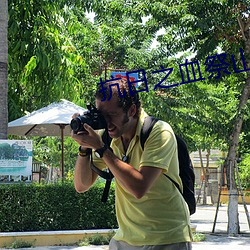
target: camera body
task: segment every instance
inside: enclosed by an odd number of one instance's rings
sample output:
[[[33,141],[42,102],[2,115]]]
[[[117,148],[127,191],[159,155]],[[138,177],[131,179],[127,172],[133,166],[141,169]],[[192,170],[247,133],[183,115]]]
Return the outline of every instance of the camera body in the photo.
[[[92,107],[89,103],[87,106],[87,109],[89,109],[82,114],[84,115],[81,115],[73,119],[72,119],[70,124],[71,128],[74,132],[75,133],[77,133],[81,131],[85,131],[83,124],[86,123],[94,129],[94,130],[103,129],[107,127],[107,125],[104,117],[99,110],[98,111],[96,107]]]

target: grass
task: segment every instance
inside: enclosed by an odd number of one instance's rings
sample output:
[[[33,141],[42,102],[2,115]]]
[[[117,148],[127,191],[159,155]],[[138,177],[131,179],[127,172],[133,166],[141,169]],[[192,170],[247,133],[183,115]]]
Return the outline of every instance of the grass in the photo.
[[[193,242],[197,242],[204,241],[206,240],[206,236],[204,234],[200,233],[193,233]]]
[[[32,243],[21,240],[17,240],[15,241],[11,244],[9,246],[5,246],[5,248],[9,249],[13,248],[11,249],[28,248],[34,247],[33,246],[33,244]]]
[[[98,234],[98,233],[92,236],[88,237],[85,238],[84,241],[80,242],[79,245],[79,246],[96,245],[108,245],[111,239],[114,235],[115,233],[114,231],[110,231],[110,233],[106,236],[102,236],[104,235]]]

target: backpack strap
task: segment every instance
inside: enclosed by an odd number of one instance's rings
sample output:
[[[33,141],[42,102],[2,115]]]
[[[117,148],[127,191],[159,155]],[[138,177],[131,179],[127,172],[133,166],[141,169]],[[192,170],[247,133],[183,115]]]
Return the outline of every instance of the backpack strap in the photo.
[[[106,128],[104,132],[102,135],[102,140],[106,145],[110,146],[112,140],[113,139],[109,136],[108,131]]]
[[[172,183],[173,181],[173,183],[179,191],[182,195],[182,193],[181,190],[178,184],[171,178],[166,174],[164,174]]]
[[[155,124],[159,119],[152,116],[147,116],[144,121],[141,131],[140,136],[140,141],[142,149],[144,150],[144,145],[149,136],[150,132],[152,131],[153,127]]]
[[[152,131],[153,127],[155,124],[159,119],[155,117],[151,116],[147,116],[144,121],[144,124],[143,124],[140,136],[140,141],[142,149],[144,150],[144,145],[149,136],[150,132]],[[180,192],[181,193],[182,193],[178,184],[171,178],[166,174],[164,174],[169,180],[173,182],[173,183]]]

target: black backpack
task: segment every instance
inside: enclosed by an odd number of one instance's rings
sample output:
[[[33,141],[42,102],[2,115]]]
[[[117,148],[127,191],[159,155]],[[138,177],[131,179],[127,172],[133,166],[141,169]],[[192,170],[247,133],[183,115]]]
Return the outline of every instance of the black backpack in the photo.
[[[179,174],[182,181],[183,187],[183,192],[182,194],[189,208],[190,215],[194,214],[196,210],[196,203],[194,191],[194,185],[195,179],[194,170],[188,151],[186,144],[179,136],[175,135],[176,137],[178,149],[179,170]],[[141,131],[140,137],[140,141],[143,151],[144,149],[144,145],[154,125],[159,119],[152,116],[146,117]],[[114,176],[110,170],[104,171],[99,169],[92,164],[91,165],[92,169],[99,175],[103,178],[106,179],[106,183],[103,194],[102,199],[103,203],[107,201],[108,194],[112,180]],[[109,136],[107,131],[105,131],[102,137],[102,139],[105,144],[110,145],[112,139]],[[163,174],[172,181],[180,192],[181,192],[178,184],[167,175]]]

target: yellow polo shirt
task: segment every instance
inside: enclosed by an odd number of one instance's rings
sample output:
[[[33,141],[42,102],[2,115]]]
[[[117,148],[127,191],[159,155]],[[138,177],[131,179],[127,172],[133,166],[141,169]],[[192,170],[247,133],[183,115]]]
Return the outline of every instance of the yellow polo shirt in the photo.
[[[137,199],[124,188],[116,181],[115,185],[116,195],[116,214],[119,228],[114,238],[135,246],[148,245],[160,245],[191,241],[192,237],[190,226],[188,207],[180,193],[171,180],[162,174],[148,191],[141,199]],[[127,150],[126,155],[128,158],[128,163],[136,169],[145,166],[149,166],[161,168],[163,173],[167,174],[182,187],[181,180],[179,176],[178,157],[177,152],[177,145],[174,133],[169,124],[162,121],[158,121],[151,132],[144,146],[143,151],[140,144],[140,134],[143,122],[147,114],[142,110],[137,127],[135,135],[131,141]],[[121,159],[125,154],[122,143],[121,138],[117,138],[112,140],[111,144],[114,154]],[[103,161],[95,159],[94,164],[98,167],[104,169]]]

